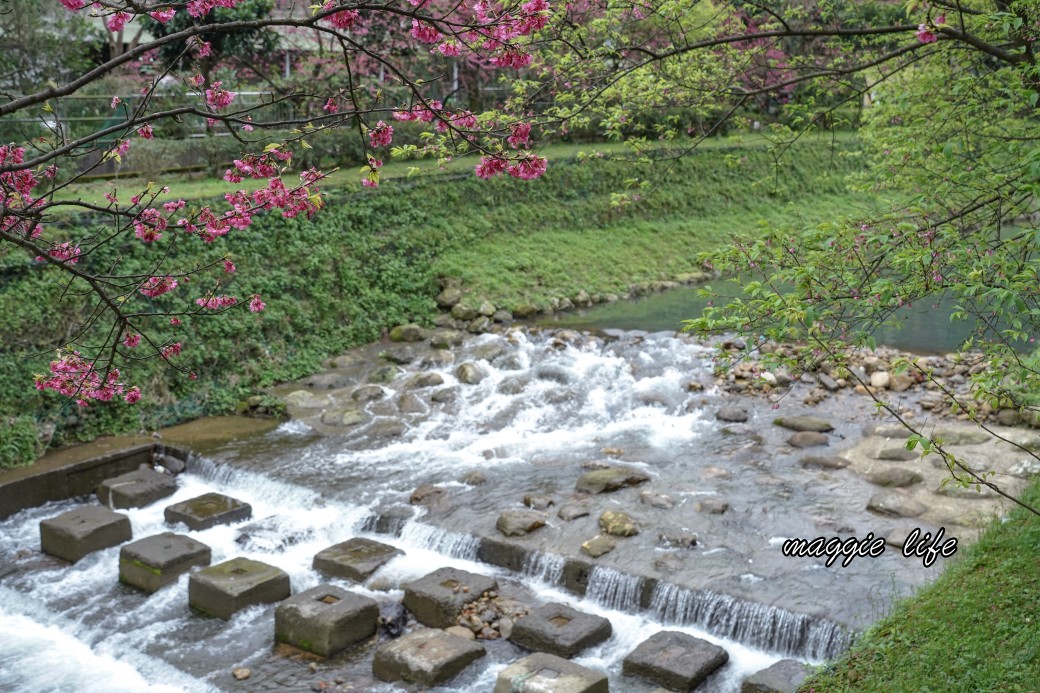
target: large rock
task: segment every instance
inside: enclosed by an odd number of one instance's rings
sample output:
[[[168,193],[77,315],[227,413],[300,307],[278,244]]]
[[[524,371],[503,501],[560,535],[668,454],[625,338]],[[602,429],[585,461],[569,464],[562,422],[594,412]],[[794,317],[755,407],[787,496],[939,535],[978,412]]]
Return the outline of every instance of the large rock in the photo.
[[[585,503],[575,501],[571,501],[562,504],[557,511],[557,516],[565,521],[569,521],[589,515],[591,511],[590,507]]]
[[[887,467],[872,471],[866,475],[867,480],[876,485],[887,487],[906,487],[921,482],[923,479],[922,475],[915,471],[900,467]]]
[[[458,288],[453,286],[449,286],[442,291],[435,297],[435,301],[441,308],[450,309],[461,301],[462,297],[462,291]]]
[[[613,634],[610,622],[602,617],[578,611],[566,605],[557,603],[549,603],[535,609],[515,623],[510,639],[514,643],[530,650],[546,652],[570,659],[584,650],[607,640]]]
[[[496,530],[507,536],[523,536],[538,529],[546,524],[546,518],[544,514],[531,510],[508,510],[501,513],[496,523]]]
[[[473,362],[468,361],[461,364],[455,369],[455,374],[459,381],[465,384],[477,384],[485,378],[486,374],[480,366]]]
[[[275,610],[275,640],[327,658],[357,643],[367,639],[376,633],[379,616],[379,605],[375,600],[332,585],[321,585],[284,600]]]
[[[351,394],[352,399],[360,403],[379,400],[385,397],[385,392],[382,387],[373,384],[362,386],[354,390]]]
[[[190,606],[204,614],[227,620],[236,612],[249,606],[278,602],[290,596],[291,589],[289,576],[279,568],[257,561],[239,557],[193,573],[189,578],[188,593]]]
[[[642,471],[625,467],[609,467],[602,469],[598,469],[584,473],[578,479],[575,485],[576,490],[587,493],[595,494],[615,491],[630,486],[634,486],[649,481],[650,477]]]
[[[383,565],[398,556],[404,555],[403,551],[387,544],[360,537],[356,537],[324,549],[314,556],[312,565],[313,569],[328,576],[345,578],[354,582],[363,583]]]
[[[192,530],[199,531],[221,524],[227,524],[250,518],[252,514],[252,507],[247,503],[218,493],[212,492],[183,502],[167,506],[164,512],[165,521],[171,524],[182,523]]]
[[[920,452],[915,450],[909,450],[904,447],[890,447],[880,449],[874,457],[879,460],[890,461],[911,461],[920,458]]]
[[[211,561],[211,551],[210,547],[189,537],[172,533],[161,533],[123,546],[120,551],[119,566],[119,581],[148,592],[153,593],[165,586],[177,581],[180,576],[196,566],[208,566]]]
[[[635,522],[628,514],[618,511],[606,511],[600,515],[598,522],[600,528],[607,534],[614,536],[626,537],[633,536],[639,533],[639,529]]]
[[[403,603],[413,614],[420,623],[435,628],[445,628],[456,625],[456,620],[466,604],[478,600],[484,592],[498,590],[497,581],[493,578],[453,568],[442,568],[423,577],[405,584]]]
[[[722,648],[701,639],[676,631],[660,631],[641,644],[623,660],[623,674],[627,676],[637,676],[672,691],[692,691],[710,675],[729,660],[728,653]]]
[[[916,517],[927,511],[926,506],[901,492],[893,490],[879,492],[873,495],[868,502],[867,509],[879,514],[892,517]]]
[[[423,388],[441,386],[444,382],[443,376],[436,372],[418,373],[410,379],[405,387],[418,389]]]
[[[128,516],[100,506],[87,506],[68,511],[58,516],[40,522],[41,549],[46,553],[74,563],[90,553],[118,545],[132,538],[132,529]]]
[[[176,480],[171,475],[160,473],[146,467],[101,482],[96,491],[100,504],[116,509],[126,509],[143,507],[173,494],[177,488]]]
[[[567,660],[548,653],[539,652],[517,661],[507,667],[498,674],[493,693],[608,693],[608,680],[606,674],[573,663]]]
[[[819,432],[809,431],[802,431],[794,434],[787,439],[788,444],[796,448],[803,448],[829,445],[829,438],[824,434]]]
[[[805,456],[799,460],[800,466],[807,468],[815,468],[833,470],[842,469],[849,466],[849,460],[836,456]]]
[[[759,671],[744,681],[739,693],[793,693],[811,671],[811,666],[789,658],[777,662],[765,669]]]
[[[935,430],[931,437],[941,439],[944,445],[973,445],[986,443],[994,440],[989,434],[982,430],[966,428],[955,428],[943,427]]]
[[[608,535],[597,535],[596,537],[582,543],[581,550],[592,558],[597,558],[615,549],[617,545],[617,541]]]
[[[389,339],[394,342],[417,342],[422,341],[425,337],[425,332],[418,324],[410,323],[393,327],[389,333]]]
[[[373,661],[373,672],[377,678],[387,682],[404,681],[426,687],[432,687],[449,681],[486,653],[484,647],[477,643],[439,630],[423,629],[405,635],[382,646],[376,650]]]
[[[715,416],[717,420],[728,422],[741,423],[748,421],[748,414],[747,409],[735,407],[725,407],[717,411]]]
[[[824,419],[814,416],[801,415],[797,416],[779,417],[774,420],[773,424],[795,431],[810,431],[814,432],[825,433],[833,430],[833,425]]]

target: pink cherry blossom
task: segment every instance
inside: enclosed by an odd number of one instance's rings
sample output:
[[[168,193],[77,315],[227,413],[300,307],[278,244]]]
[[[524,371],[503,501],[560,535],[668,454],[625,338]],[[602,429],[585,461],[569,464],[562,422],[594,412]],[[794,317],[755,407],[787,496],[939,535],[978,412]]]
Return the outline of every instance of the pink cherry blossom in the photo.
[[[150,12],[148,14],[155,20],[161,24],[165,24],[175,16],[176,12],[175,8],[167,8],[167,9]]]
[[[393,127],[386,124],[384,121],[380,120],[375,127],[369,133],[370,144],[374,148],[385,146],[389,146],[391,144],[394,132]]]
[[[515,149],[528,144],[531,128],[530,123],[517,123],[510,126],[511,134],[507,139],[508,144]]]
[[[125,12],[117,12],[111,16],[106,25],[110,32],[118,32],[122,30],[127,22],[131,19],[131,15]]]
[[[150,277],[139,290],[143,295],[154,298],[167,293],[175,289],[178,285],[178,281],[171,276],[167,275],[162,277],[156,276]]]
[[[141,392],[138,386],[133,386],[128,390],[124,396],[125,402],[129,404],[133,404],[137,402],[141,399]]]
[[[175,326],[179,326],[182,324],[181,320],[175,317],[174,317],[170,319],[170,325]]]
[[[141,340],[141,334],[127,334],[123,341],[124,346],[131,348],[135,348],[140,344]]]
[[[223,262],[224,268],[225,273],[234,273],[236,270],[236,268],[232,261],[225,259]]]
[[[506,171],[508,167],[508,163],[504,158],[489,156],[484,156],[475,168],[475,172],[478,178],[488,179]]]
[[[546,158],[535,155],[525,155],[508,168],[509,174],[516,178],[527,180],[536,179],[545,173],[547,165]]]
[[[932,43],[938,41],[937,37],[929,28],[926,24],[920,24],[915,35],[921,43]]]
[[[145,124],[138,129],[138,134],[143,138],[148,140],[153,139],[154,134],[153,129],[150,124]]]
[[[461,55],[461,49],[458,43],[454,41],[447,41],[437,45],[437,50],[443,55],[447,57],[456,57]]]
[[[77,11],[83,8],[86,4],[85,0],[60,0],[61,4],[67,9],[71,11]]]
[[[218,110],[226,107],[231,104],[235,97],[234,93],[221,88],[222,82],[218,81],[212,84],[212,88],[205,89],[205,93],[207,104],[211,107]]]
[[[323,108],[323,110],[331,114],[334,114],[338,112],[338,106],[334,97],[330,97],[327,101]]]
[[[114,96],[112,99],[111,104],[111,108],[115,108],[120,104],[122,103],[122,99],[118,96]]]
[[[251,299],[249,303],[249,310],[252,312],[262,312],[266,306],[258,294],[254,294]]]
[[[417,19],[412,19],[411,36],[421,43],[437,43],[441,38],[441,33],[434,27],[427,23]]]

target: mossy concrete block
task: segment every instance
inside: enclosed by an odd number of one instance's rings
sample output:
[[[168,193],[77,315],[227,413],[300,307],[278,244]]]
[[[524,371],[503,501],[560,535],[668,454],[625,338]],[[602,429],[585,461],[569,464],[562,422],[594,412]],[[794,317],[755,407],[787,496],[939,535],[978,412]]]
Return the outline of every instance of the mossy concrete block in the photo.
[[[102,481],[95,492],[101,504],[112,508],[123,509],[143,507],[173,494],[178,487],[174,476],[160,473],[146,467]]]
[[[797,690],[803,681],[812,672],[812,667],[802,662],[790,659],[785,659],[777,662],[765,669],[761,670],[745,680],[741,686],[740,693],[790,693]]]
[[[386,563],[397,556],[405,555],[403,551],[387,544],[360,537],[356,537],[327,548],[315,555],[313,561],[313,569],[331,577],[341,577],[361,584]]]
[[[515,623],[510,639],[514,643],[530,650],[545,652],[569,659],[584,650],[607,640],[612,634],[611,624],[606,618],[578,611],[566,605],[558,603],[549,603],[535,609]]]
[[[187,536],[167,532],[142,539],[123,546],[120,551],[119,574],[120,581],[148,592],[155,592],[165,586],[174,582],[192,567],[210,565],[212,553],[210,547]]]
[[[91,505],[72,510],[51,519],[40,521],[41,548],[44,552],[74,563],[92,552],[115,546],[132,539],[132,529],[128,516],[100,506]]]
[[[453,568],[442,568],[425,576],[404,585],[403,605],[410,610],[421,624],[435,628],[445,628],[455,625],[464,605],[477,600],[484,592],[498,590],[497,580],[489,577]]]
[[[539,652],[513,663],[500,672],[497,678],[493,693],[608,693],[608,680],[606,674],[584,667],[552,654]]]
[[[380,606],[375,600],[332,585],[320,585],[289,598],[278,605],[275,612],[275,636],[276,640],[321,656],[329,657],[376,634]]]
[[[403,681],[427,687],[435,686],[450,680],[460,673],[473,662],[486,654],[485,648],[476,642],[436,629],[421,629],[405,635],[382,646],[376,650],[373,661],[373,672],[377,678],[388,682]]]
[[[716,670],[725,664],[730,659],[726,650],[705,640],[678,631],[660,631],[641,644],[623,660],[623,674],[627,676],[637,676],[672,691],[691,692]]]
[[[291,592],[289,576],[279,568],[246,558],[236,558],[194,573],[189,578],[189,603],[191,607],[205,614],[228,620],[236,612],[249,606],[278,602],[289,597]]]
[[[201,496],[179,503],[168,506],[164,511],[165,520],[171,524],[182,523],[192,530],[198,531],[222,524],[227,524],[250,518],[252,514],[252,508],[248,503],[217,493],[208,493]]]

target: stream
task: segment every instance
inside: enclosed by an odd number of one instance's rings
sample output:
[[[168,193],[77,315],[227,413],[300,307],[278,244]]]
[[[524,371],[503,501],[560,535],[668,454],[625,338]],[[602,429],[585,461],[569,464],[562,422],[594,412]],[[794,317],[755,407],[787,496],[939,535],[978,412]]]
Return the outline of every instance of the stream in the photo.
[[[817,663],[846,649],[850,635],[883,615],[894,599],[933,579],[941,566],[926,567],[891,550],[881,557],[826,567],[821,559],[783,557],[779,546],[789,537],[884,535],[894,524],[864,509],[871,485],[854,475],[803,468],[767,406],[754,408],[747,424],[724,426],[713,417],[717,407],[735,400],[714,390],[710,350],[691,339],[664,333],[612,330],[594,335],[533,329],[470,337],[452,349],[380,344],[360,349],[320,377],[279,388],[279,393],[301,392],[291,420],[265,432],[221,438],[219,419],[198,421],[193,457],[174,496],[129,513],[135,540],[172,529],[163,521],[163,507],[214,490],[253,504],[253,519],[196,532],[174,528],[213,547],[213,564],[241,555],[275,565],[289,573],[294,594],[328,581],[388,603],[401,599],[401,585],[446,565],[498,577],[502,594],[528,604],[559,600],[612,621],[614,636],[575,658],[577,663],[608,672],[611,690],[649,693],[655,686],[621,675],[621,660],[647,637],[664,628],[687,632],[725,647],[731,659],[697,691],[733,693],[745,677],[785,657]],[[86,501],[74,499],[27,510],[0,521],[0,557],[17,557],[14,571],[0,577],[0,691],[310,691],[315,681],[340,681],[346,690],[385,692],[404,690],[371,678],[372,643],[315,664],[273,649],[273,607],[250,607],[226,622],[193,615],[186,598],[188,576],[150,596],[118,583],[118,547],[91,554],[72,566],[39,552],[39,523]],[[404,550],[362,585],[322,577],[310,568],[314,553],[353,536],[369,537]],[[510,541],[527,555],[522,565],[512,570],[481,562],[483,542],[503,539],[494,526],[500,511],[520,508],[529,493],[553,498],[546,527]],[[625,510],[642,529],[592,565],[584,597],[563,588],[564,565],[572,558],[592,562],[579,545],[597,534],[596,517],[607,508]],[[590,516],[564,522],[554,511],[575,498],[575,479],[596,464],[627,465],[651,477],[645,485],[589,498]],[[486,642],[488,656],[438,691],[490,691],[500,670],[526,653],[507,641]],[[859,401],[834,400],[823,413],[792,402],[783,414],[822,413],[835,423],[836,452],[877,417]],[[409,503],[409,495],[421,484],[438,484],[444,498],[428,507]],[[697,546],[679,549],[660,545],[663,530],[696,533]],[[707,498],[724,500],[730,507],[723,515],[699,512],[698,503]],[[456,368],[470,362],[482,375],[477,383],[461,382]],[[668,496],[674,507],[656,507],[640,499],[643,490]],[[371,386],[376,372],[379,397],[358,402],[357,388]],[[253,677],[238,683],[230,674],[233,667],[250,667]],[[487,479],[477,486],[461,480],[477,470]],[[440,384],[422,385],[415,378],[433,372]],[[389,377],[384,351],[396,351]],[[345,426],[340,411],[357,414]]]

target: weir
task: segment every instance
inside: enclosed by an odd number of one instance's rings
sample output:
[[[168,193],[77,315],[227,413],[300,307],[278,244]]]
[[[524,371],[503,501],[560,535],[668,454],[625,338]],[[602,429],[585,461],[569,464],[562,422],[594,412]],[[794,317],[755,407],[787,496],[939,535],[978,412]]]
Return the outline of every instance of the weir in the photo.
[[[888,524],[862,509],[871,487],[850,473],[840,477],[800,466],[768,414],[752,415],[744,429],[714,421],[721,399],[711,388],[710,351],[672,334],[622,333],[604,336],[520,332],[471,338],[445,357],[413,344],[414,358],[371,400],[360,404],[352,396],[354,385],[331,389],[308,385],[306,395],[321,407],[295,409],[296,419],[253,435],[177,440],[193,449],[174,495],[154,505],[127,510],[136,539],[169,531],[162,507],[216,491],[252,505],[253,519],[189,533],[213,549],[213,564],[241,556],[275,566],[289,574],[294,595],[326,581],[311,568],[314,554],[357,536],[372,539],[401,550],[362,584],[335,583],[389,606],[400,602],[403,585],[444,566],[495,577],[505,597],[531,606],[557,601],[611,620],[614,636],[580,656],[579,663],[609,672],[612,689],[645,693],[654,689],[621,674],[621,660],[647,638],[664,629],[687,633],[725,647],[731,661],[697,691],[734,693],[745,677],[787,656],[814,663],[837,654],[892,601],[935,574],[893,552],[842,568],[781,556],[782,537],[817,535],[833,524],[878,533]],[[187,575],[147,598],[117,583],[118,548],[97,551],[70,567],[39,553],[38,523],[89,501],[82,497],[24,509],[0,521],[0,587],[4,619],[25,619],[46,643],[71,638],[116,667],[128,665],[146,682],[139,689],[166,691],[170,668],[178,672],[175,691],[256,690],[258,679],[289,681],[285,690],[308,691],[315,678],[304,665],[272,655],[272,608],[250,607],[219,623],[194,615],[186,605]],[[491,690],[496,673],[525,652],[502,641],[489,646],[486,661],[441,691]],[[581,546],[602,531],[598,518],[606,510],[628,513],[638,533],[613,539],[616,548],[594,559]],[[370,658],[345,656],[321,665],[372,693],[397,690],[372,679]],[[524,536],[506,536],[495,528],[500,513],[519,510],[538,514],[545,523]],[[633,485],[592,491],[576,488],[582,474],[618,466]],[[362,364],[334,375],[370,389],[370,375],[384,366],[376,346]],[[32,686],[33,675],[18,667],[5,668],[0,654],[1,687],[19,691]],[[71,665],[61,671],[70,690],[90,690]],[[244,664],[256,671],[252,682],[235,683],[228,672]],[[463,383],[456,367],[476,363],[483,378]],[[14,631],[0,629],[0,652],[18,650]],[[850,435],[862,425],[836,417],[836,435]],[[437,373],[443,385],[420,388],[414,376]],[[356,424],[342,425],[344,411],[357,411]],[[413,491],[432,486],[437,490],[420,500]]]

